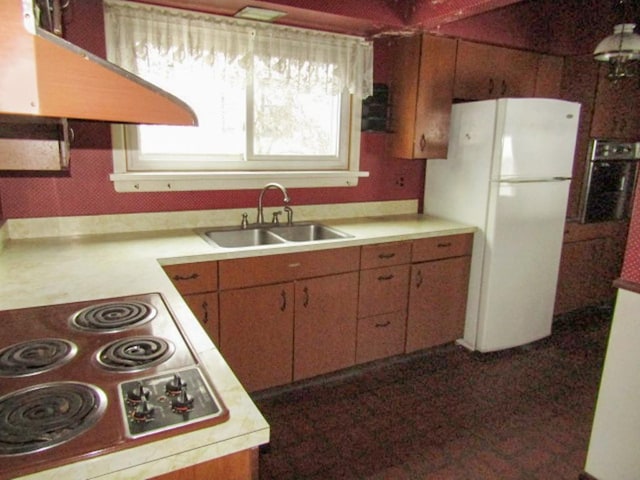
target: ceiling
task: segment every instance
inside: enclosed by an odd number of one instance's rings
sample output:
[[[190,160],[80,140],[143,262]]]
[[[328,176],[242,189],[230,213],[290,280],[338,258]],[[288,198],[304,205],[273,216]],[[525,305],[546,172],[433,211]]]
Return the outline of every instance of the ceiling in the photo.
[[[148,3],[231,16],[246,5],[277,10],[287,13],[277,23],[371,37],[402,34],[419,31],[424,31],[562,55],[590,54],[598,41],[611,33],[614,24],[634,21],[640,24],[640,0],[388,0],[136,0]]]

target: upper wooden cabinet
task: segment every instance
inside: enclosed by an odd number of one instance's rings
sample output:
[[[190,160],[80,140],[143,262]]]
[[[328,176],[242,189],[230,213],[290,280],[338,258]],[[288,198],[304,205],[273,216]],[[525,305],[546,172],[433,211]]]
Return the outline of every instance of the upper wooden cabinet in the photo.
[[[591,127],[591,136],[597,138],[603,138],[636,141],[640,133],[640,113],[638,109],[639,90],[637,79],[627,79],[614,82],[606,78],[607,66],[600,66],[596,96]]]
[[[391,46],[391,58],[393,58],[391,89],[391,128],[393,132],[390,143],[390,156],[400,158],[446,158],[447,152],[451,105],[453,96],[453,82],[455,67],[456,43],[454,39],[424,35],[410,36],[393,39]]]
[[[535,95],[539,55],[534,53],[460,40],[458,46],[453,98],[464,100],[479,100],[506,97],[531,97]]]

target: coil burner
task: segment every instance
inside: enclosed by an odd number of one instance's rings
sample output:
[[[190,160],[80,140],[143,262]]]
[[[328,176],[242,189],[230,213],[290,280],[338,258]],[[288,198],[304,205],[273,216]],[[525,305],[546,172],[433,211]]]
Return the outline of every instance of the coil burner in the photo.
[[[76,328],[81,330],[97,332],[117,332],[126,330],[137,327],[153,319],[157,313],[156,309],[149,303],[133,300],[131,301],[125,301],[109,302],[92,305],[77,312],[71,317],[71,324]]]
[[[65,364],[71,360],[77,352],[77,348],[75,344],[67,340],[54,338],[39,339],[31,340],[10,345],[0,350],[0,377],[19,377],[33,375],[51,370]]]
[[[150,337],[133,336],[117,340],[106,345],[97,352],[97,359],[99,364],[109,370],[124,372],[134,372],[143,370],[159,364],[170,358],[173,354],[175,349],[172,343],[162,338],[150,336]]]
[[[92,427],[101,417],[106,407],[107,401],[104,392],[93,385],[70,382],[56,382],[31,387],[11,393],[0,398],[0,455],[14,455],[41,451],[71,440]]]

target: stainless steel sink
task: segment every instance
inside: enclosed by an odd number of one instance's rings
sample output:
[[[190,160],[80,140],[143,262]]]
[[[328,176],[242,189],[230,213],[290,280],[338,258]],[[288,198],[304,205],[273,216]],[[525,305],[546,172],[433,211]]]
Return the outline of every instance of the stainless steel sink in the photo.
[[[303,223],[289,226],[274,227],[269,230],[288,241],[295,242],[308,242],[347,238],[353,237],[352,236],[328,226],[317,223]]]
[[[312,242],[348,238],[353,236],[319,223],[300,223],[287,226],[273,226],[265,225],[255,226],[244,229],[237,227],[226,227],[203,229],[196,230],[206,241],[216,246],[224,248],[242,248],[273,245],[289,243]]]
[[[284,240],[266,229],[258,228],[253,228],[249,229],[213,229],[200,232],[204,239],[224,248],[235,248],[259,246],[285,243]]]

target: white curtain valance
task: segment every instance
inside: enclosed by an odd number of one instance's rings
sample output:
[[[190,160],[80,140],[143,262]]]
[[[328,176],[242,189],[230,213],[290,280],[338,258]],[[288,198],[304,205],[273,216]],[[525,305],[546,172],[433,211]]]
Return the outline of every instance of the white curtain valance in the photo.
[[[154,61],[149,51],[160,52],[165,62],[172,61],[182,64],[186,61],[215,66],[217,71],[228,70],[225,74],[235,75],[238,68],[248,71],[252,69],[257,76],[268,78],[277,78],[280,84],[295,86],[299,89],[321,90],[331,94],[346,90],[363,98],[371,95],[373,83],[373,44],[361,38],[285,26],[246,21],[232,18],[114,0],[106,0],[104,4],[109,56],[110,60],[138,75],[153,68],[149,63]]]

